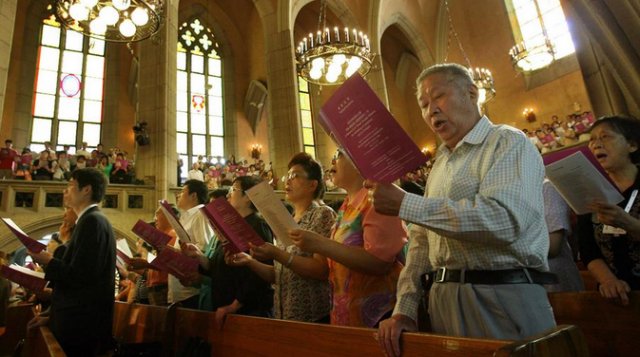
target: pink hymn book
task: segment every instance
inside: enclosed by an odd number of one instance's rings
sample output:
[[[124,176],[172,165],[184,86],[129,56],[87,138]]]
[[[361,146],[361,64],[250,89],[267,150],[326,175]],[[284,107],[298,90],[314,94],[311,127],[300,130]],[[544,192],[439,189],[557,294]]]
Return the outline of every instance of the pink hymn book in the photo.
[[[9,266],[5,265],[1,265],[0,268],[1,275],[7,279],[34,291],[39,291],[43,290],[47,286],[47,282],[44,278],[44,273],[36,272],[31,270],[27,268],[13,264]]]
[[[1,218],[4,223],[29,251],[36,253],[38,253],[45,249],[46,245],[28,236],[18,225],[14,223],[12,219],[8,218]]]
[[[138,220],[132,229],[132,232],[139,236],[145,241],[150,244],[156,249],[161,248],[168,244],[171,239],[171,237],[165,233],[157,229],[152,225],[147,223],[142,220]]]
[[[379,182],[390,183],[401,177],[406,173],[416,169],[427,161],[426,157],[399,124],[362,77],[356,73],[349,78],[332,96],[323,106],[320,111],[319,120],[324,129],[346,152],[364,178]]]
[[[249,250],[249,242],[257,246],[264,244],[264,242],[253,229],[236,210],[229,204],[225,198],[221,197],[206,205],[201,209],[223,240],[224,247],[232,253],[245,252]]]

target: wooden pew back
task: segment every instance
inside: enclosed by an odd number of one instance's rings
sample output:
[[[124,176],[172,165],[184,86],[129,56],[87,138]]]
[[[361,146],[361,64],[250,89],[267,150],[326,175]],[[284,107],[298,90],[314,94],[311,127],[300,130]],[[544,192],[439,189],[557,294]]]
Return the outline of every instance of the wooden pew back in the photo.
[[[227,318],[222,329],[218,330],[214,323],[214,314],[190,310],[178,309],[176,319],[176,351],[191,336],[198,336],[208,341],[213,347],[212,355],[221,356],[244,356],[251,355],[274,356],[293,355],[316,356],[353,356],[357,355],[376,356],[384,356],[374,337],[374,329],[352,328],[232,315]],[[458,338],[425,334],[404,334],[402,342],[406,355],[423,354],[441,354],[445,353],[449,356],[491,356],[498,347],[505,345],[507,341]]]
[[[630,292],[630,305],[622,306],[614,302],[605,299],[597,292],[580,292],[576,293],[549,293],[549,299],[552,306],[557,323],[575,325],[581,329],[586,338],[592,356],[629,356],[639,354],[638,347],[640,343],[640,292]]]
[[[544,333],[523,341],[518,341],[508,345],[499,348],[494,355],[494,357],[505,357],[509,356],[516,357],[527,357],[531,356],[544,357],[553,357],[557,356],[570,357],[589,357],[589,352],[585,337],[577,326],[570,325],[561,325],[549,332]]]
[[[4,332],[0,337],[0,356],[12,355],[15,348],[18,342],[26,337],[26,327],[28,322],[33,316],[33,304],[23,304],[21,305],[8,306],[6,313],[6,328]]]

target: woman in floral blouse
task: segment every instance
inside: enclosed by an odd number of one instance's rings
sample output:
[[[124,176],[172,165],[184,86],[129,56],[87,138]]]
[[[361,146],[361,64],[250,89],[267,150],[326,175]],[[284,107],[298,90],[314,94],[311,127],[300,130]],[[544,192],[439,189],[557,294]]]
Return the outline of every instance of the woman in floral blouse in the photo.
[[[368,198],[367,191],[362,185],[364,180],[347,156],[340,149],[336,154],[332,168],[334,184],[346,190],[347,196],[338,213],[338,217],[329,240],[313,232],[303,229],[291,230],[290,237],[300,249],[326,256],[329,268],[329,279],[332,289],[331,324],[344,326],[371,327],[377,326],[380,320],[390,316],[395,303],[396,287],[399,274],[403,266],[399,258],[399,253],[406,242],[407,232],[405,226],[397,216],[387,216],[377,213]]]
[[[259,247],[252,246],[251,256],[243,253],[236,255],[232,264],[239,265],[247,265],[265,280],[275,284],[274,303],[274,313],[276,318],[309,322],[329,322],[330,292],[326,260],[323,256],[305,251],[294,245],[284,246],[276,237],[277,245],[265,244]],[[300,228],[314,232],[327,241],[337,214],[329,207],[318,203],[324,193],[323,171],[319,163],[306,153],[299,153],[292,158],[288,165],[289,171],[283,179],[285,186],[285,198],[294,206],[294,217]],[[274,260],[273,267],[259,261]]]

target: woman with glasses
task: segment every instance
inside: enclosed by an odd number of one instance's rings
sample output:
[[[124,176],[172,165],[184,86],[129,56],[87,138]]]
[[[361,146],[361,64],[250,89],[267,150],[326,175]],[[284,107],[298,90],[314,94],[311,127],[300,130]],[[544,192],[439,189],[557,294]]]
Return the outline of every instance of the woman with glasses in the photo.
[[[186,254],[190,256],[198,258],[201,267],[211,279],[211,295],[212,307],[215,312],[217,325],[221,326],[225,316],[232,313],[251,316],[268,317],[273,317],[273,291],[269,283],[265,281],[247,267],[226,265],[225,260],[231,260],[231,255],[224,250],[222,241],[218,239],[214,244],[213,251],[209,257],[200,252],[195,245],[189,244]],[[241,176],[234,180],[227,196],[227,200],[266,243],[273,243],[272,232],[264,220],[258,215],[255,207],[244,192],[260,182],[258,178],[253,176]]]
[[[266,244],[259,247],[252,246],[252,256],[245,254],[237,254],[231,264],[246,265],[261,276],[265,281],[275,284],[274,305],[275,317],[281,319],[325,323],[329,323],[330,297],[330,289],[328,279],[328,269],[325,258],[318,254],[307,252],[294,245],[284,246],[279,240],[277,245]],[[285,185],[285,198],[294,206],[294,218],[300,227],[314,232],[327,241],[336,216],[331,208],[319,203],[324,193],[322,166],[306,153],[298,153],[288,163],[288,174],[282,178]],[[273,266],[260,262],[273,259]]]
[[[368,198],[368,192],[362,185],[364,179],[342,151],[337,151],[331,170],[335,185],[346,190],[347,196],[338,213],[337,221],[332,230],[331,239],[326,239],[317,233],[303,229],[291,230],[290,237],[299,249],[327,257],[332,295],[331,324],[349,326],[374,327],[383,319],[390,316],[395,303],[396,287],[398,278],[402,265],[398,258],[401,250],[406,242],[407,231],[399,217],[379,215]]]
[[[636,119],[616,116],[602,118],[594,123],[590,131],[589,148],[625,198],[618,205],[599,202],[593,203],[590,208],[594,214],[578,215],[577,232],[582,260],[598,283],[598,288],[602,296],[609,299],[619,299],[624,306],[629,302],[627,292],[640,289],[640,200],[637,196],[640,188],[640,176],[638,168],[640,161],[640,122]]]

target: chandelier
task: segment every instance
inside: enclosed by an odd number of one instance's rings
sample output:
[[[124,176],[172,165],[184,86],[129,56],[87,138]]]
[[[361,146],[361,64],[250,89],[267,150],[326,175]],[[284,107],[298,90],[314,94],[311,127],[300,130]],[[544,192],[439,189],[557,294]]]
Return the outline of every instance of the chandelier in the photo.
[[[533,1],[543,36],[537,42],[523,41],[510,49],[509,54],[513,65],[516,70],[523,72],[528,72],[544,68],[551,64],[555,59],[555,54],[554,47],[548,36],[544,23],[539,5],[537,1]]]
[[[150,37],[158,31],[161,23],[161,16],[163,8],[163,0],[112,0],[108,1],[88,0],[55,0],[55,12],[58,18],[66,27],[79,32],[85,35],[113,42],[133,42],[143,40]]]
[[[333,30],[326,26],[326,0],[321,0],[318,28],[316,34],[311,33],[300,41],[296,49],[297,68],[299,75],[309,82],[320,85],[336,85],[343,82],[357,71],[364,76],[371,70],[374,55],[371,51],[369,38],[360,31],[355,29],[333,27]]]
[[[449,24],[449,38],[444,62],[447,62],[450,39],[451,35],[454,37],[467,65],[474,82],[479,91],[478,101],[481,106],[495,97],[496,93],[494,81],[491,71],[485,68],[473,68],[467,55],[463,48],[453,24],[447,0],[445,0],[444,3],[448,18]]]

